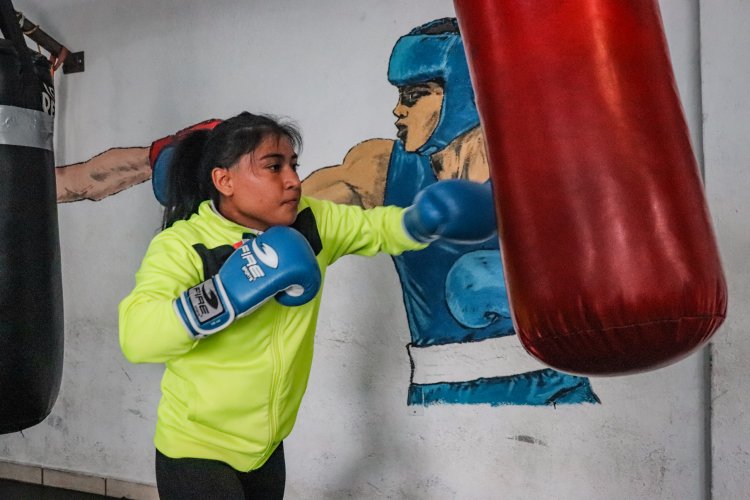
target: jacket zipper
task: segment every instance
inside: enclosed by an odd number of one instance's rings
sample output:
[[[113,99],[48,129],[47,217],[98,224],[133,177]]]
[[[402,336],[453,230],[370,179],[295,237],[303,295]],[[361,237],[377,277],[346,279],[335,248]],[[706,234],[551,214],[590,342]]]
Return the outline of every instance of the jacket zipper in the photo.
[[[279,403],[277,394],[279,390],[281,375],[283,372],[283,358],[281,350],[281,335],[287,312],[285,308],[277,304],[273,305],[281,310],[275,322],[272,334],[271,343],[273,362],[273,368],[269,412],[269,425],[270,433],[267,453],[275,440],[278,430],[278,411]]]

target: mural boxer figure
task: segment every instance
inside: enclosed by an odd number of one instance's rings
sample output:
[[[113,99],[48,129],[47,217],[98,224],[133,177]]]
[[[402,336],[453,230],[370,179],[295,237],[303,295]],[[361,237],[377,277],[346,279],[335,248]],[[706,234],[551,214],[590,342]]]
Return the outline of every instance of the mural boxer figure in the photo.
[[[408,348],[413,370],[407,403],[428,405],[436,403],[552,405],[570,403],[599,403],[588,379],[550,370],[526,354],[512,328],[496,238],[468,246],[439,242],[417,255],[404,255],[394,260],[401,281],[411,338]],[[426,23],[398,40],[393,50],[388,71],[389,81],[399,89],[399,100],[394,110],[398,140],[369,139],[352,147],[341,164],[316,170],[302,182],[305,195],[368,208],[384,205],[408,205],[421,188],[450,179],[463,179],[479,183],[489,182],[489,168],[462,43],[455,19],[447,18]],[[158,140],[149,148],[113,148],[86,162],[58,169],[58,200],[100,199],[150,177],[153,163],[155,195],[163,198],[162,181],[170,155],[173,137]],[[218,122],[209,119],[196,127]]]
[[[406,254],[393,258],[402,284],[412,342],[408,347],[413,369],[408,399],[409,404],[457,403],[516,404],[544,405],[570,403],[599,402],[587,379],[547,369],[526,354],[514,334],[505,291],[497,238],[460,248],[449,242],[438,242],[419,254]],[[303,190],[311,195],[364,206],[393,205],[406,206],[420,189],[450,179],[464,179],[488,183],[489,169],[462,42],[455,19],[440,19],[416,28],[398,40],[391,55],[388,74],[389,81],[399,89],[399,100],[394,110],[399,140],[374,139],[360,143],[349,151],[342,164],[314,171],[303,183]]]

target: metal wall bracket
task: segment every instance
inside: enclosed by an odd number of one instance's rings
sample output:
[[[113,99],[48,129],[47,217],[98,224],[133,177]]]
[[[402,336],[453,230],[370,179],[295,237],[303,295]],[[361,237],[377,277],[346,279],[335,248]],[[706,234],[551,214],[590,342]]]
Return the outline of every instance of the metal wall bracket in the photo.
[[[79,52],[69,53],[64,62],[62,68],[64,74],[82,72],[84,71],[84,52],[83,51]]]
[[[20,12],[16,12],[17,19],[23,33],[33,41],[50,53],[53,65],[53,69],[57,69],[61,62],[64,74],[80,72],[84,72],[84,52],[72,52],[54,39],[40,28],[40,26],[34,23],[27,18]]]

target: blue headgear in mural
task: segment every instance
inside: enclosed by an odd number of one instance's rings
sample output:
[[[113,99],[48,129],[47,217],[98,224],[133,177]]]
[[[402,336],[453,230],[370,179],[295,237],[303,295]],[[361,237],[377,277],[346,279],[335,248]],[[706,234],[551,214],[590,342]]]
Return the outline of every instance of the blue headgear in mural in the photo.
[[[403,86],[434,81],[442,84],[444,94],[439,120],[434,131],[425,144],[417,149],[417,154],[430,155],[442,149],[456,138],[478,125],[479,120],[463,45],[455,19],[446,18],[432,21],[414,29],[409,33],[398,40],[392,52],[389,64],[388,79],[395,86]],[[429,34],[433,27],[447,23],[453,24],[455,32]]]

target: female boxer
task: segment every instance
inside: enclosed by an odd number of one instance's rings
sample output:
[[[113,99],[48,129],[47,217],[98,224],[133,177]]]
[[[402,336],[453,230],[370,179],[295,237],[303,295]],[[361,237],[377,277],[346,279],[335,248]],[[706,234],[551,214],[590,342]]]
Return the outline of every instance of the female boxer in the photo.
[[[465,181],[441,183],[422,193],[410,208],[378,207],[369,210],[303,197],[296,169],[301,138],[294,126],[246,112],[226,120],[211,130],[198,130],[181,139],[171,163],[163,231],[152,240],[136,277],[135,289],[119,304],[120,347],[131,362],[165,363],[155,436],[157,485],[161,498],[283,498],[285,471],[282,441],[292,430],[310,372],[315,324],[320,303],[319,289],[328,266],[345,254],[372,255],[380,251],[393,254],[424,248],[426,243],[440,237],[464,240],[489,238],[494,230],[494,219],[476,217],[477,206],[493,213],[490,189]]]

